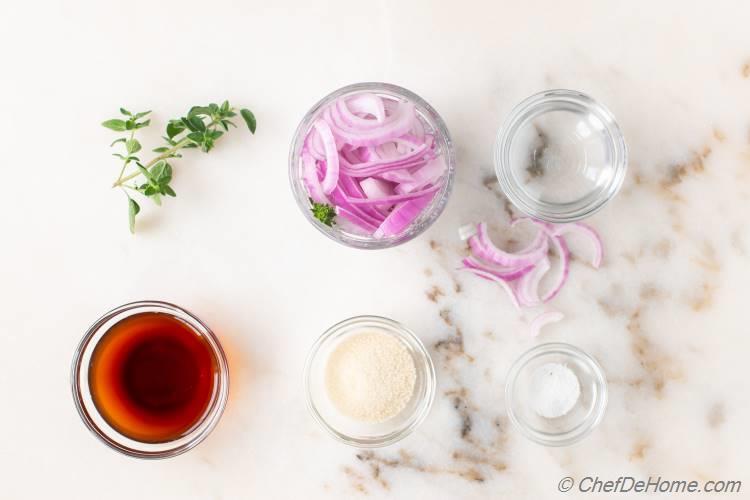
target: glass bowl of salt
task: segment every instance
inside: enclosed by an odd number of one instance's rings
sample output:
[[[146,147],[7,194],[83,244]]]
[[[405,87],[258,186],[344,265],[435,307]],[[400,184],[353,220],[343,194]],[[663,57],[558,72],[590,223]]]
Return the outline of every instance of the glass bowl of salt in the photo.
[[[505,391],[507,411],[511,421],[528,439],[547,446],[567,446],[579,441],[591,432],[602,420],[607,404],[607,384],[603,370],[595,359],[572,345],[561,343],[547,343],[535,347],[527,351],[515,362],[508,373]]]
[[[404,438],[420,425],[429,413],[436,393],[436,377],[433,363],[424,345],[414,333],[396,321],[376,316],[357,316],[343,321],[331,327],[314,343],[308,356],[305,368],[305,384],[308,408],[316,421],[330,434],[343,443],[360,448],[373,448],[387,446]]]

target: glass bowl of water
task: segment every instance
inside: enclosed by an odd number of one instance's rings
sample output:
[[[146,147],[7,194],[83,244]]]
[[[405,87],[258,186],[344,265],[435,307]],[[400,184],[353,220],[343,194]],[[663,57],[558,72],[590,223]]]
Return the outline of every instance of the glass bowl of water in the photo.
[[[625,176],[628,160],[627,144],[613,114],[605,107],[584,93],[568,90],[548,90],[529,97],[516,106],[500,130],[495,145],[495,168],[499,183],[506,196],[519,210],[532,217],[555,223],[564,223],[582,219],[598,211],[618,193]]]

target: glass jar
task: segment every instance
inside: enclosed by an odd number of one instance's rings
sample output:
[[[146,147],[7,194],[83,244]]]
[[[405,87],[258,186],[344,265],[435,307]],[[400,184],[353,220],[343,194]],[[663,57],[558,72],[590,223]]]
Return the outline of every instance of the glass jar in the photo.
[[[406,437],[423,422],[429,413],[436,393],[436,379],[435,370],[430,356],[423,344],[414,333],[396,321],[376,316],[358,316],[343,321],[326,330],[312,347],[306,361],[304,381],[308,407],[315,420],[329,433],[341,442],[360,448],[374,448],[390,445]],[[340,342],[348,337],[365,332],[376,332],[391,336],[403,344],[413,361],[416,373],[415,384],[411,399],[400,413],[383,422],[373,423],[357,421],[340,414],[328,397],[325,385],[325,371],[329,357]]]
[[[599,210],[617,194],[623,182],[627,168],[628,152],[623,135],[612,113],[602,105],[584,93],[568,90],[549,90],[529,97],[515,107],[499,131],[495,145],[494,164],[500,187],[509,200],[522,212],[532,217],[554,223],[567,223],[588,217]]]
[[[229,372],[225,355],[217,338],[207,326],[191,313],[175,305],[158,301],[139,301],[117,307],[100,318],[88,329],[75,352],[72,364],[71,377],[72,395],[79,414],[87,428],[98,438],[114,450],[133,457],[148,459],[156,459],[172,457],[188,451],[204,440],[217,424],[224,410],[228,398]],[[107,420],[96,404],[92,391],[90,377],[90,367],[97,345],[111,328],[126,319],[142,313],[152,313],[163,314],[180,322],[204,341],[213,357],[214,365],[214,376],[210,399],[199,420],[183,435],[165,442],[143,442],[125,435],[114,428]]]
[[[348,85],[333,92],[323,98],[308,111],[297,128],[291,146],[289,156],[289,181],[298,206],[310,223],[318,230],[333,240],[350,247],[365,249],[380,249],[393,247],[406,242],[420,235],[439,217],[446,205],[452,190],[455,167],[455,155],[452,142],[446,125],[436,111],[423,99],[409,90],[391,84],[375,82]],[[410,102],[415,105],[417,115],[427,133],[431,133],[435,135],[437,153],[444,158],[446,168],[441,186],[430,203],[412,223],[399,234],[380,238],[346,231],[335,225],[333,227],[325,225],[312,214],[310,198],[303,182],[301,156],[305,138],[323,109],[336,100],[360,93],[373,93],[380,96]]]

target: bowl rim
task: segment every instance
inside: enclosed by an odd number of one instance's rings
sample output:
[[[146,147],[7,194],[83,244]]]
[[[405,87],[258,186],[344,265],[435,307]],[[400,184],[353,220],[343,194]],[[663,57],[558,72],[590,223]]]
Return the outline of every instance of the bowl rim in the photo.
[[[629,154],[624,135],[613,113],[603,104],[584,92],[566,89],[550,89],[533,94],[514,106],[497,132],[494,147],[494,164],[496,176],[504,194],[520,211],[529,216],[553,223],[564,223],[577,221],[589,217],[600,210],[615,197],[622,187],[627,171]],[[541,202],[528,195],[515,180],[510,163],[510,151],[519,127],[525,123],[534,110],[549,103],[558,101],[568,103],[594,112],[604,125],[612,146],[614,174],[608,185],[603,188],[598,196],[589,200],[558,204]]]
[[[408,242],[425,232],[439,217],[445,209],[453,189],[456,165],[456,157],[452,139],[446,123],[434,108],[417,94],[403,87],[385,82],[368,81],[346,85],[331,92],[316,102],[303,117],[295,130],[290,147],[288,158],[288,173],[291,189],[296,202],[306,219],[320,232],[332,240],[349,247],[368,250],[391,248]],[[299,173],[299,162],[306,132],[310,129],[322,108],[340,97],[363,92],[369,92],[394,95],[414,103],[420,115],[428,118],[443,145],[446,165],[445,181],[429,206],[422,213],[427,215],[421,220],[414,222],[403,232],[397,235],[380,238],[350,234],[325,225],[313,216],[310,210],[309,196],[305,189]]]
[[[557,342],[550,342],[535,346],[525,351],[511,366],[506,377],[505,392],[506,411],[511,422],[525,437],[539,444],[552,447],[568,446],[581,440],[592,432],[600,423],[604,416],[608,402],[608,389],[606,377],[603,368],[596,359],[577,347],[567,343]],[[514,408],[513,399],[516,381],[519,374],[531,360],[544,354],[557,353],[573,357],[585,363],[595,375],[595,382],[598,388],[596,400],[593,405],[593,416],[567,432],[557,434],[542,433],[533,430],[518,417]]]
[[[338,441],[353,447],[364,449],[380,448],[396,443],[409,435],[422,424],[432,410],[437,390],[437,378],[433,360],[424,344],[414,332],[400,323],[389,318],[373,315],[361,315],[348,318],[335,324],[322,333],[311,346],[305,362],[303,377],[306,399],[306,405],[310,414],[316,422]],[[411,419],[405,427],[395,430],[381,438],[364,440],[352,437],[336,429],[328,423],[317,409],[312,396],[311,385],[312,381],[311,372],[313,363],[322,346],[342,329],[357,323],[376,323],[388,330],[395,335],[408,339],[419,352],[425,362],[426,395],[414,411],[415,418]],[[356,332],[350,332],[346,335],[356,334]]]
[[[211,433],[218,423],[226,407],[229,393],[229,369],[227,359],[219,340],[210,328],[196,316],[184,308],[168,302],[156,300],[142,300],[124,304],[109,311],[96,320],[86,331],[75,349],[71,365],[70,377],[71,391],[76,409],[82,421],[89,431],[109,447],[127,456],[143,459],[163,459],[177,456],[190,450],[199,444]],[[216,391],[202,420],[187,434],[174,440],[161,443],[146,443],[124,436],[111,427],[100,414],[98,419],[91,415],[91,410],[99,414],[91,394],[83,391],[80,381],[88,376],[88,366],[83,367],[84,357],[89,358],[106,331],[92,344],[94,338],[106,324],[119,317],[118,321],[142,312],[156,312],[171,315],[185,322],[197,333],[205,338],[216,360],[218,373]],[[104,427],[97,424],[95,420],[101,419],[104,423]],[[88,388],[88,382],[84,385]]]

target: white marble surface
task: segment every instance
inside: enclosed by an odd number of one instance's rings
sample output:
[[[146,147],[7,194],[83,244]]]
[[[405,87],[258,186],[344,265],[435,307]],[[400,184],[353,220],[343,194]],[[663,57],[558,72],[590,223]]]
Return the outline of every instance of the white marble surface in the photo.
[[[675,479],[741,479],[750,492],[747,428],[750,412],[746,367],[750,344],[746,309],[750,283],[750,2],[629,1],[509,2],[193,1],[158,2],[30,1],[3,5],[0,17],[2,174],[0,268],[0,428],[0,499],[146,499],[407,498],[411,499],[554,498],[560,477],[660,475]],[[585,90],[607,104],[619,119],[631,148],[630,171],[620,196],[590,221],[602,232],[607,251],[603,268],[596,272],[577,260],[569,284],[553,304],[568,316],[537,339],[527,338],[527,325],[498,288],[454,272],[462,247],[455,234],[459,224],[484,218],[506,239],[508,212],[492,184],[491,145],[498,125],[516,101],[550,86]],[[443,115],[456,141],[459,162],[456,187],[444,216],[421,238],[393,250],[374,252],[349,250],[323,238],[300,215],[287,185],[287,150],[295,125],[312,102],[336,87],[366,79],[393,82],[418,92]],[[69,394],[68,370],[73,349],[87,326],[108,308],[143,297],[169,300],[192,310],[216,330],[229,354],[232,382],[229,407],[215,432],[195,450],[172,460],[149,462],[122,457],[94,439],[79,421]],[[438,368],[439,391],[433,413],[416,433],[391,448],[363,455],[328,438],[306,413],[301,382],[303,359],[316,336],[337,320],[364,313],[392,316],[416,330],[429,347]],[[160,209],[145,205],[138,236],[128,235],[123,194],[108,188],[118,170],[107,148],[113,134],[97,125],[121,107],[153,110],[159,125],[191,105],[225,98],[256,111],[259,134],[232,133],[206,158],[191,154],[177,165],[175,188],[180,196]],[[522,351],[542,341],[569,341],[597,357],[607,372],[611,400],[603,424],[580,445],[551,450],[529,442],[508,425],[502,394],[506,369]],[[156,128],[144,136],[156,141]]]

